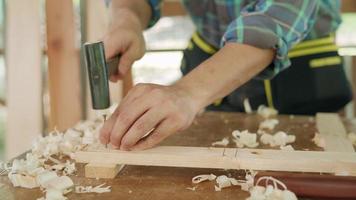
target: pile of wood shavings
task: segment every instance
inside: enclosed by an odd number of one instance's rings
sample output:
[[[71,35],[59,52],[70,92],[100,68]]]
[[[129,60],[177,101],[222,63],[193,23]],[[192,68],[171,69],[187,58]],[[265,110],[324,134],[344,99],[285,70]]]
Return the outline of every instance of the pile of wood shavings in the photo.
[[[60,132],[56,130],[52,132],[47,136],[37,138],[34,142],[30,153],[27,153],[25,159],[15,159],[9,167],[8,165],[8,177],[14,187],[30,188],[39,188],[46,193],[40,200],[63,200],[67,199],[64,195],[72,191],[74,187],[74,184],[72,180],[68,175],[72,175],[76,172],[75,163],[70,161],[76,151],[83,149],[87,145],[99,145],[98,134],[103,121],[98,119],[93,121],[87,121],[78,123],[75,127],[64,132]],[[89,186],[84,187],[80,186],[75,187],[75,192],[80,193],[84,193],[93,192],[98,193],[109,192],[111,191],[110,186],[103,187],[103,184],[95,187]],[[60,158],[59,160],[54,157]]]
[[[212,174],[206,174],[196,176],[192,178],[192,183],[196,184],[200,183],[204,181],[211,181],[215,180],[217,185],[214,185],[215,191],[222,191],[223,188],[234,186],[240,186],[241,190],[249,192],[250,196],[245,200],[297,200],[296,195],[292,191],[288,190],[284,183],[272,177],[268,177],[264,176],[259,178],[255,184],[254,179],[257,173],[249,170],[246,174],[245,179],[241,180],[229,177],[225,175],[216,176]],[[260,185],[261,181],[265,181],[265,186]],[[192,191],[195,191],[196,186],[192,188]]]
[[[259,144],[257,141],[257,134],[248,132],[248,130],[241,131],[237,130],[236,130],[232,132],[233,140],[235,143],[237,147],[241,148],[245,146],[248,147],[253,148],[258,146]]]

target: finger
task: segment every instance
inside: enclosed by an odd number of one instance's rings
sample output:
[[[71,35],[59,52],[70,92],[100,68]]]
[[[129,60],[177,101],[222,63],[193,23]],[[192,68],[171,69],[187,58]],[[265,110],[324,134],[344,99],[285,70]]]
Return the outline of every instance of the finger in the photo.
[[[130,54],[130,52],[125,52],[120,58],[118,69],[118,74],[120,77],[121,79],[126,73],[127,75],[127,73],[132,66],[135,60],[134,60]]]
[[[123,136],[132,125],[138,119],[150,108],[151,104],[150,100],[142,98],[140,98],[128,104],[125,107],[119,108],[119,113],[114,126],[110,134],[110,142],[113,146],[118,148],[120,146],[121,140]]]
[[[131,147],[135,145],[138,141],[148,133],[157,126],[158,126],[160,122],[164,119],[164,114],[166,114],[159,109],[151,109],[141,116],[129,129],[125,134],[123,137],[121,141],[120,148],[122,150],[130,150]]]
[[[110,76],[109,79],[110,81],[116,83],[120,78],[121,77],[117,74],[114,74]]]
[[[117,107],[113,114],[109,117],[109,119],[105,121],[103,126],[100,131],[99,139],[102,144],[108,144],[110,139],[110,134],[112,130],[115,123],[116,119],[118,115],[119,110],[118,107]]]
[[[106,60],[107,60],[114,57],[120,53],[124,51],[125,46],[121,38],[113,36],[115,37],[110,36],[113,35],[109,33],[109,34],[104,37],[103,39],[105,55]]]
[[[135,151],[142,150],[154,147],[155,146],[166,138],[170,135],[174,133],[178,130],[174,125],[174,121],[172,121],[167,119],[163,121],[162,121],[151,134],[146,137],[142,139],[135,145],[131,147],[131,150]]]

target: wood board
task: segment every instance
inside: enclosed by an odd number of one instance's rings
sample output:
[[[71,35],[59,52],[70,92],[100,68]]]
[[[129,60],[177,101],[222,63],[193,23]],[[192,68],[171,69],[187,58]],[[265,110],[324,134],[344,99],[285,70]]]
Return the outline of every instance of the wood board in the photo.
[[[316,123],[319,134],[320,133],[322,137],[325,141],[325,148],[324,146],[325,151],[348,152],[354,152],[354,150],[353,146],[351,142],[347,137],[347,132],[338,114],[334,113],[317,113],[316,118]]]
[[[134,165],[157,166],[179,167],[202,168],[233,169],[260,170],[273,171],[304,172],[331,173],[341,173],[356,176],[356,153],[327,152],[315,151],[287,151],[277,150],[255,149],[222,148],[200,147],[188,147],[166,146],[160,146],[148,150],[133,152],[116,150],[100,151],[82,151],[75,153],[75,161],[81,163],[89,163],[93,162],[100,163],[112,163]]]

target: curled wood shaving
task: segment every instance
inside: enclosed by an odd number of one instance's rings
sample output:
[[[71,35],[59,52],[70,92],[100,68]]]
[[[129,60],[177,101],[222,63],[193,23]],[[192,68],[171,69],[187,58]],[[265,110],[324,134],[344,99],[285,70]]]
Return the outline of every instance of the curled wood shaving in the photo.
[[[275,119],[266,119],[260,123],[259,126],[259,130],[267,129],[268,130],[272,130],[276,127],[275,126],[279,124],[279,120]]]
[[[195,187],[186,187],[187,190],[195,191],[197,187],[198,186],[193,186]]]
[[[277,200],[298,200],[295,194],[287,189],[287,188],[284,183],[272,177],[268,177],[264,176],[265,177],[261,177],[257,180],[256,185],[249,190],[250,195],[251,196],[246,199],[249,200],[262,200],[266,199]],[[260,186],[259,183],[263,180],[264,180],[266,184],[265,186]],[[268,183],[272,182],[272,184]]]
[[[106,183],[102,183],[104,184],[101,184],[97,186],[93,187],[94,186],[76,186],[75,189],[75,193],[104,193],[111,192],[111,186],[108,186],[104,187]]]
[[[249,114],[252,113],[252,109],[248,98],[245,98],[243,102],[245,112]]]
[[[268,118],[272,116],[276,116],[278,113],[279,112],[275,109],[270,107],[266,107],[265,105],[260,105],[258,108],[257,113],[264,118]]]
[[[229,138],[227,137],[223,138],[222,140],[218,141],[212,143],[212,146],[227,146],[229,143]]]
[[[296,137],[293,135],[289,135],[281,130],[273,135],[267,134],[262,134],[260,141],[264,144],[268,144],[272,147],[279,146],[284,146],[290,143],[296,142],[295,141]]]
[[[201,182],[209,180],[210,181],[215,180],[216,176],[213,174],[204,174],[202,175],[198,175],[192,178],[192,183],[197,184],[197,183],[201,183]]]
[[[318,147],[325,148],[326,144],[325,140],[322,136],[321,134],[317,133],[315,133],[314,138],[312,140]]]
[[[232,186],[240,185],[245,182],[244,181],[238,180],[234,178],[228,177],[225,175],[221,175],[216,178],[216,184],[218,185],[215,185],[215,191],[221,191],[221,189],[226,188]]]
[[[280,146],[280,149],[286,151],[293,151],[296,150],[292,147],[294,146],[288,145],[284,146]]]
[[[237,130],[236,130],[232,132],[233,140],[235,143],[237,147],[241,148],[245,146],[248,147],[253,148],[258,146],[259,144],[257,141],[257,135],[254,133],[249,133],[248,130],[241,131]]]

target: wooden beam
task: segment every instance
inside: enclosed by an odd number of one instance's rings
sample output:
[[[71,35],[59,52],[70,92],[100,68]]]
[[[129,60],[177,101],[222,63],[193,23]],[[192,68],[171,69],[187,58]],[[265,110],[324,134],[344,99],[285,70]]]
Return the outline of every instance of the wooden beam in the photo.
[[[273,150],[251,149],[223,148],[191,147],[162,146],[142,151],[124,151],[116,150],[92,151],[80,151],[75,153],[75,161],[81,163],[112,163],[134,165],[161,166],[178,167],[205,168],[234,169],[265,170],[272,171],[307,172],[328,173],[346,173],[349,175],[356,176],[356,153],[327,152],[307,151],[289,151]]]
[[[7,109],[6,152],[6,158],[10,158],[16,156],[29,149],[34,138],[41,135],[43,129],[42,124],[43,120],[42,113],[42,86],[41,63],[40,12],[40,1],[36,0],[12,0],[6,2],[6,37],[5,46],[6,52],[5,56],[7,75]]]
[[[75,44],[75,28],[74,21],[73,4],[72,0],[46,0],[46,7],[47,31],[48,61],[49,78],[50,100],[50,119],[49,130],[52,130],[55,126],[59,130],[64,130],[73,126],[81,119],[82,112],[81,107],[80,67],[79,62],[79,53],[76,49]]]
[[[348,152],[354,152],[354,149],[352,143],[348,139],[346,130],[338,114],[334,113],[317,113],[316,118],[316,123],[318,131],[321,135],[322,137],[325,141],[325,148],[324,146],[325,151]]]

